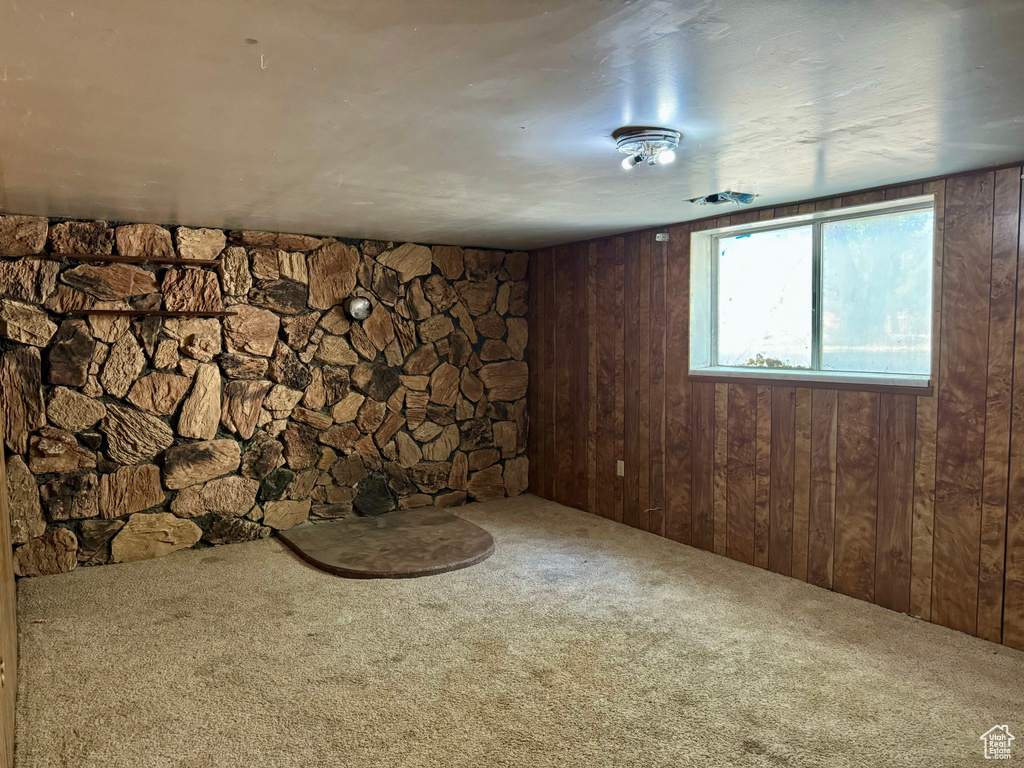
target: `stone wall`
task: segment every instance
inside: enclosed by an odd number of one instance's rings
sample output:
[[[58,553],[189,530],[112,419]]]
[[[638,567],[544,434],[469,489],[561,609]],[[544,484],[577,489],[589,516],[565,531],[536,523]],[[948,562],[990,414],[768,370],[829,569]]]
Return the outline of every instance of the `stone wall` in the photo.
[[[261,538],[304,521],[430,505],[450,506],[522,493],[527,487],[526,433],[527,254],[374,241],[356,242],[296,235],[130,225],[0,215],[0,375],[16,572],[23,576],[59,573],[77,566],[155,558],[181,548]],[[219,259],[218,267],[145,265],[41,259],[42,254],[79,253],[156,258]],[[232,316],[207,318],[67,314],[84,308],[236,313]],[[362,322],[349,320],[340,304],[351,295],[369,298],[373,312]]]

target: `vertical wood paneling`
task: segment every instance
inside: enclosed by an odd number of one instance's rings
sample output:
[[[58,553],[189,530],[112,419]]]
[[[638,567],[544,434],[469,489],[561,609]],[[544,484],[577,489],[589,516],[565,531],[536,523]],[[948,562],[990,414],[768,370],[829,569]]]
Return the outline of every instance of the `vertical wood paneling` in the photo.
[[[979,550],[983,472],[986,383],[983,373],[986,369],[992,236],[993,173],[988,172],[949,179],[946,183],[944,284],[940,341],[940,383],[938,403],[934,539],[934,559],[943,566],[933,570],[932,619],[938,623],[973,634],[977,626]]]
[[[665,284],[666,266],[665,262],[667,247],[664,242],[654,242],[652,248],[651,277],[651,333],[650,356],[650,462],[649,482],[650,532],[665,536],[665,485],[664,464],[665,442],[665,381],[666,329]]]
[[[575,245],[557,247],[554,258],[555,358],[555,409],[554,418],[555,448],[553,456],[554,470],[554,500],[569,507],[575,504],[574,474],[576,439],[576,413],[574,375],[576,338],[575,325],[575,294],[576,280],[574,259]]]
[[[728,471],[727,512],[726,517],[728,529],[727,542],[727,555],[731,558],[751,565],[754,561],[755,495],[755,471],[757,428],[757,387],[752,384],[729,384],[728,421]]]
[[[1018,235],[1018,263],[1015,346],[1012,402],[1011,443],[1009,471],[1008,513],[1006,525],[1006,544],[1002,640],[1006,644],[1024,651],[1024,273],[1024,238],[1019,235],[1024,229],[1024,206],[1022,206]]]
[[[689,357],[689,302],[690,268],[689,257],[690,231],[687,225],[671,227],[666,266],[666,394],[665,398],[666,536],[674,541],[690,543],[691,503],[691,384],[688,377]]]
[[[809,583],[830,589],[833,584],[833,568],[835,521],[838,394],[836,390],[816,389],[812,393],[811,428],[810,482],[807,579]]]
[[[812,390],[805,388],[797,388],[796,394],[795,456],[794,489],[793,544],[793,563],[792,576],[803,581],[807,581],[808,563],[809,515],[810,493]]]
[[[932,314],[932,384],[935,395],[917,398],[917,416],[915,446],[915,478],[913,515],[910,613],[929,621],[931,616],[932,572],[934,537],[934,505],[936,458],[938,392],[940,388],[940,340],[944,238],[944,206],[945,181],[937,181],[924,184],[922,192],[934,195],[936,212],[933,253],[933,269],[938,278],[934,282]]]
[[[878,456],[879,396],[875,393],[840,391],[838,396],[834,564],[833,569],[833,589],[869,602],[873,600],[874,589],[877,491],[878,485]]]
[[[615,476],[616,459],[614,431],[615,417],[615,314],[611,309],[614,305],[615,292],[614,279],[615,272],[613,244],[609,239],[598,241],[597,260],[597,301],[601,311],[596,312],[592,324],[597,330],[597,415],[596,420],[597,442],[597,464],[595,485],[598,491],[596,513],[614,520]]]
[[[1024,649],[1024,404],[1024,282],[1020,277],[1021,168],[1014,167],[771,209],[749,211],[669,228],[669,242],[657,242],[654,230],[536,251],[530,265],[530,488],[536,492],[676,540]],[[689,380],[690,231],[923,194],[936,196],[931,391],[917,395]],[[616,461],[625,461],[625,477],[616,477]]]
[[[692,507],[691,542],[693,546],[710,551],[714,548],[714,462],[715,384],[710,382],[693,382],[692,387]]]
[[[615,456],[616,462],[624,460],[625,437],[624,420],[625,397],[624,382],[624,365],[625,301],[624,283],[625,279],[625,237],[617,237],[613,239],[614,247],[615,279],[615,302],[613,310],[615,317],[615,360],[614,364],[615,374],[615,409],[614,414]],[[625,478],[615,473],[615,491],[614,519],[619,522],[623,521],[624,515]]]
[[[724,383],[716,383],[714,394],[715,401],[714,408],[715,417],[714,424],[714,470],[713,489],[714,499],[713,504],[714,550],[716,554],[726,554],[727,546],[727,491],[728,433],[728,395],[729,385]]]
[[[980,542],[977,633],[980,637],[997,642],[1001,641],[1004,573],[1006,549],[1007,492],[1008,488],[1016,297],[1018,231],[1020,216],[1020,195],[1021,169],[1017,167],[997,172],[995,176],[989,315],[988,358],[981,530]]]
[[[574,447],[572,478],[573,490],[573,506],[583,510],[587,509],[588,457],[588,432],[583,426],[589,423],[589,338],[588,333],[589,293],[587,276],[588,260],[588,248],[584,243],[573,249],[574,289],[574,329],[575,337],[573,351],[573,402],[574,412],[572,416]]]
[[[639,336],[637,340],[639,363],[638,371],[637,442],[637,477],[638,491],[637,508],[638,512],[637,527],[645,531],[650,529],[649,513],[650,499],[649,486],[650,480],[650,366],[651,312],[651,254],[652,232],[647,231],[640,233],[639,288]]]
[[[624,456],[625,466],[623,523],[636,528],[639,522],[639,436],[640,348],[640,233],[634,233],[626,236],[624,291],[625,320],[624,375],[624,421],[625,437]]]
[[[911,396],[883,394],[880,398],[879,425],[879,455],[875,568],[875,603],[894,610],[904,612],[909,611],[911,567],[911,542],[914,472],[915,398]]]
[[[587,250],[587,261],[585,277],[587,288],[587,322],[584,329],[587,334],[587,376],[588,398],[588,427],[585,435],[587,448],[587,475],[585,485],[586,500],[585,510],[597,511],[597,374],[598,364],[597,341],[597,258],[598,242],[589,243]]]
[[[754,565],[767,569],[769,562],[769,537],[771,478],[772,423],[772,388],[768,386],[757,386],[757,430],[755,450],[755,507],[754,530]]]
[[[792,387],[773,387],[772,400],[771,446],[769,520],[769,570],[789,576],[792,572],[795,460],[796,390]]]

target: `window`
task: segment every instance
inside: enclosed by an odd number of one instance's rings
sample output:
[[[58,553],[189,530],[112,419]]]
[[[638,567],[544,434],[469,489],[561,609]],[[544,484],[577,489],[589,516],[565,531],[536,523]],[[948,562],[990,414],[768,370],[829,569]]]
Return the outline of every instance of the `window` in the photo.
[[[694,233],[691,244],[691,375],[725,377],[928,386],[931,372],[934,220],[933,199],[929,197],[831,211]]]

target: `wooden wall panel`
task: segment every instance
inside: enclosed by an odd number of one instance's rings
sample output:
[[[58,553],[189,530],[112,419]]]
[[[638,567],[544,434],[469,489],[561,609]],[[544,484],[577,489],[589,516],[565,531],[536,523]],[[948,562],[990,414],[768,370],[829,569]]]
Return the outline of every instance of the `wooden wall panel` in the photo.
[[[808,582],[827,589],[833,587],[833,569],[834,553],[838,408],[838,394],[837,390],[815,389],[812,393],[810,475],[807,578]]]
[[[938,399],[934,540],[934,562],[942,565],[933,569],[932,619],[941,624],[973,634],[977,628],[979,552],[985,439],[986,371],[991,260],[994,174],[987,172],[948,179],[945,194],[945,255],[942,315],[940,338],[940,383]]]
[[[687,374],[689,357],[689,259],[690,231],[688,226],[671,227],[666,266],[666,289],[665,438],[666,504],[665,514],[666,536],[675,541],[690,543],[691,524],[691,384]]]
[[[772,387],[769,523],[769,548],[768,569],[787,576],[792,574],[796,416],[796,389],[792,387]]]
[[[1021,253],[1021,167],[1017,166],[759,210],[537,251],[531,263],[530,486],[536,492],[667,537],[993,640],[1024,649],[1024,280]],[[932,389],[916,393],[689,379],[690,233],[714,227],[921,195],[935,196]]]
[[[914,473],[914,440],[916,424],[916,398],[908,395],[881,394],[880,398],[876,550],[875,554],[874,599],[881,606],[903,612],[908,611],[910,600],[912,516]]]
[[[878,466],[879,396],[876,392],[839,391],[838,395],[834,563],[833,568],[833,588],[842,593],[868,601],[873,601],[874,587]]]
[[[729,386],[728,419],[728,485],[726,518],[728,527],[727,542],[727,555],[732,558],[750,564],[754,562],[755,494],[755,468],[757,429],[757,387],[752,384],[735,384]]]

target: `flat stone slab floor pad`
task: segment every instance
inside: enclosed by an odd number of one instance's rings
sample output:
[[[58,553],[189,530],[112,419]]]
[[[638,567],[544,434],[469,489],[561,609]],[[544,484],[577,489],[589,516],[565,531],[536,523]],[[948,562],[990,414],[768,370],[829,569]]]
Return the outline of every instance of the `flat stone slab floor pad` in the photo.
[[[279,537],[304,560],[330,573],[352,578],[408,578],[442,573],[467,567],[483,561],[494,552],[493,537],[481,527],[441,509],[427,508],[395,512],[376,517],[355,517],[332,522],[303,525],[280,533]]]

